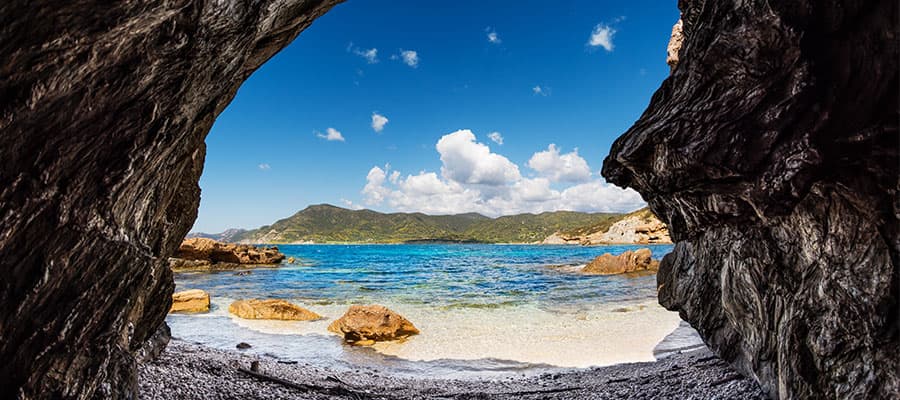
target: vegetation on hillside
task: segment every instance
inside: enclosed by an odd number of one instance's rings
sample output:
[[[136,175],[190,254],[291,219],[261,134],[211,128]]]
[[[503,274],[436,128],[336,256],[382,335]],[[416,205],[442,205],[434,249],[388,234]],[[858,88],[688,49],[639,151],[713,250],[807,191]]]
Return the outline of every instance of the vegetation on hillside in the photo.
[[[351,210],[329,205],[314,205],[276,223],[243,233],[234,240],[270,243],[314,242],[319,243],[349,242],[370,243],[400,243],[414,241],[448,241],[498,243],[530,243],[540,241],[556,232],[608,226],[621,218],[623,214],[603,213],[586,213],[566,211],[548,212],[537,214],[523,214],[493,218],[474,213],[434,216],[417,213],[382,213],[370,210]]]

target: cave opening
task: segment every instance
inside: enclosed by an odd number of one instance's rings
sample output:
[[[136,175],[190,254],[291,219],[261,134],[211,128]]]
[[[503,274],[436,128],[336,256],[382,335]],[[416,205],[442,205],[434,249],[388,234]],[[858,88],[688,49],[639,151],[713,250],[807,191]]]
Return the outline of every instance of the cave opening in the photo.
[[[57,398],[285,397],[301,395],[418,398],[424,394],[447,397],[610,396],[698,397],[843,398],[894,398],[900,387],[898,191],[898,4],[890,1],[852,2],[679,2],[683,46],[672,72],[661,63],[678,11],[633,1],[612,12],[596,2],[573,1],[570,8],[530,1],[513,10],[474,2],[432,5],[450,26],[428,19],[419,4],[350,3],[328,13],[340,0],[85,4],[12,1],[0,10],[0,211],[0,360],[0,398]],[[398,264],[395,245],[357,245],[359,231],[327,230],[334,244],[278,249],[196,249],[217,262],[234,263],[284,257],[284,267],[209,273],[172,271],[172,259],[189,230],[263,225],[256,243],[300,242],[310,234],[278,223],[304,205],[322,202],[343,205],[310,207],[334,228],[352,226],[365,214],[367,232],[390,232],[418,253]],[[713,353],[596,370],[550,371],[559,362],[505,356],[548,350],[572,326],[593,326],[565,356],[594,366],[592,355],[632,348],[646,326],[611,322],[661,312],[658,302],[692,324]],[[634,251],[624,260],[563,243],[593,239],[581,229],[566,230],[541,216],[569,225],[576,216],[551,213],[567,207],[600,212],[589,226],[610,235],[616,213],[633,199],[612,184],[636,190],[677,244],[665,248],[651,220],[612,235],[646,240],[649,253]],[[452,377],[461,370],[541,373],[499,388],[492,380],[438,382],[380,372],[403,370]],[[615,259],[649,265],[665,252],[657,276],[583,276],[572,270]],[[204,285],[211,293],[182,294],[188,300],[213,301],[209,315],[168,315],[174,290]],[[587,289],[604,300],[623,294],[655,299],[614,308],[576,302]],[[401,341],[382,342],[385,332],[364,332],[353,325],[371,316],[390,323]],[[269,307],[268,315],[302,314],[314,322],[258,323],[259,306]],[[334,365],[306,369],[298,344]],[[302,32],[297,61],[280,65],[293,49],[278,53]],[[612,326],[619,330],[612,341],[595,334]],[[349,307],[368,302],[388,303],[389,309]],[[167,319],[176,335],[204,345],[168,339]],[[312,312],[278,302],[287,299],[304,303]],[[557,242],[544,248],[507,242]],[[480,20],[492,10],[510,19]],[[360,370],[335,376],[335,365]],[[681,387],[664,380],[676,370]],[[329,17],[347,17],[328,28]],[[464,337],[446,328],[468,328]],[[351,209],[363,205],[386,213]]]
[[[232,350],[237,343],[251,343],[245,354],[271,353],[324,366],[343,363],[380,366],[385,371],[413,370],[424,376],[491,377],[516,368],[533,374],[544,369],[527,366],[582,367],[655,360],[677,349],[702,348],[700,338],[675,314],[657,305],[655,275],[650,270],[609,277],[581,271],[583,266],[607,252],[614,256],[646,249],[648,269],[672,249],[664,224],[655,218],[637,193],[608,184],[597,172],[611,142],[641,114],[654,89],[670,74],[666,51],[679,10],[672,4],[597,4],[574,1],[552,6],[535,2],[513,12],[501,5],[481,5],[476,16],[465,5],[343,4],[331,10],[251,76],[216,121],[208,135],[199,214],[188,240],[206,239],[277,247],[284,256],[279,268],[233,271],[199,274],[192,271],[218,268],[178,260],[175,292],[200,289],[209,293],[211,309],[200,316],[172,314],[167,319],[175,337]],[[375,344],[371,359],[354,356],[328,329],[353,304],[383,304],[417,324],[423,333],[402,344]],[[273,298],[291,302],[323,317],[317,322],[274,322],[237,318],[232,302],[249,298]],[[582,351],[597,339],[608,344],[594,353]],[[594,94],[598,86],[615,95],[616,101]],[[280,335],[290,335],[298,345],[282,347]],[[197,258],[199,245],[175,254]],[[525,320],[512,333],[504,321]],[[642,335],[628,334],[636,326]]]

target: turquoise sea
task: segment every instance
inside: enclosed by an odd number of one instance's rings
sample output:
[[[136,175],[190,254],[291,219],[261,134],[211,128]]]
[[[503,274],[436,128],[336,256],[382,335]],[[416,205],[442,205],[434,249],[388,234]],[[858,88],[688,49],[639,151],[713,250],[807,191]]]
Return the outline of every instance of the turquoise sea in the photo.
[[[277,268],[261,268],[240,276],[232,272],[176,274],[176,290],[203,289],[211,293],[213,306],[209,314],[168,316],[174,337],[232,350],[239,341],[252,344],[248,353],[335,368],[369,368],[429,376],[479,376],[562,367],[583,367],[653,359],[653,348],[680,323],[677,315],[656,305],[656,276],[590,276],[577,273],[581,266],[600,254],[650,247],[656,259],[671,251],[672,245],[572,246],[455,244],[402,245],[281,245],[281,252],[297,261]],[[342,345],[340,338],[325,329],[330,321],[340,316],[350,304],[384,304],[410,319],[423,332],[402,343],[380,343],[368,349]],[[277,298],[292,301],[325,316],[326,320],[310,322],[263,321],[242,320],[227,313],[231,301],[248,298]]]

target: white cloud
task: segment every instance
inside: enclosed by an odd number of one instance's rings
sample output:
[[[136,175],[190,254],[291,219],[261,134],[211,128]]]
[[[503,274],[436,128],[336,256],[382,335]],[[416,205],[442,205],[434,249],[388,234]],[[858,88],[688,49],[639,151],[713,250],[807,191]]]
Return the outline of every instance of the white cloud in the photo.
[[[474,134],[469,130],[460,130],[444,136],[437,142],[436,147],[443,165],[441,169],[443,177],[460,183],[490,185],[500,185],[520,179],[521,175],[517,166],[506,158],[491,151],[487,145],[477,142]]]
[[[401,50],[400,55],[404,63],[413,68],[417,68],[419,61],[418,53],[413,50]]]
[[[547,150],[534,153],[528,162],[529,167],[554,182],[583,182],[588,181],[591,177],[591,172],[586,160],[578,155],[577,149],[565,154],[561,154],[555,144],[550,144]]]
[[[371,168],[366,178],[366,184],[362,191],[364,201],[370,206],[385,205],[397,211],[442,214],[477,212],[490,216],[504,215],[528,212],[536,213],[548,211],[565,210],[592,212],[629,212],[645,205],[639,194],[630,189],[622,189],[606,183],[601,179],[590,180],[567,187],[554,188],[552,178],[545,176],[530,178],[522,177],[517,166],[501,155],[492,153],[486,145],[477,142],[473,133],[467,129],[442,136],[437,146],[443,165],[441,174],[426,171],[404,176],[398,171],[392,171],[389,165]],[[552,144],[547,151],[537,152],[552,161],[546,171],[558,172],[561,177],[583,178],[582,163],[587,164],[576,152],[560,155]]]
[[[344,142],[345,140],[341,132],[333,128],[329,127],[326,131],[326,135],[320,132],[316,132],[316,136],[320,138],[325,139],[328,141],[339,141]]]
[[[490,43],[494,44],[498,44],[502,43],[502,41],[499,37],[496,31],[492,28],[488,27],[486,30],[487,34],[487,38]]]
[[[373,113],[372,116],[371,126],[375,132],[381,133],[385,126],[390,120],[386,117],[377,113]]]
[[[613,40],[616,30],[608,25],[602,23],[595,26],[589,38],[588,45],[592,47],[602,47],[608,52],[613,51],[614,47]]]
[[[533,93],[536,95],[544,96],[548,96],[549,94],[549,90],[539,85],[537,85],[532,88]]]
[[[271,166],[268,164],[266,163],[262,163],[258,165],[258,167],[260,170],[267,171],[271,169]]]
[[[623,189],[600,180],[589,182],[567,188],[561,194],[560,203],[572,210],[589,210],[599,212],[621,212],[632,211],[646,205],[640,195],[632,189]]]
[[[366,178],[367,183],[362,191],[366,204],[381,204],[390,193],[390,190],[384,186],[386,175],[386,171],[380,168],[381,167],[374,166],[369,171]]]
[[[346,208],[353,210],[360,210],[364,208],[365,207],[361,205],[353,202],[353,201],[347,199],[341,198],[340,201]]]
[[[370,64],[374,64],[379,62],[377,55],[379,54],[377,48],[365,49],[361,49],[353,45],[352,41],[347,47],[347,51],[363,58]],[[358,70],[357,74],[361,75],[361,71]]]
[[[499,145],[503,145],[504,141],[504,139],[501,133],[495,131],[488,134],[488,138]]]

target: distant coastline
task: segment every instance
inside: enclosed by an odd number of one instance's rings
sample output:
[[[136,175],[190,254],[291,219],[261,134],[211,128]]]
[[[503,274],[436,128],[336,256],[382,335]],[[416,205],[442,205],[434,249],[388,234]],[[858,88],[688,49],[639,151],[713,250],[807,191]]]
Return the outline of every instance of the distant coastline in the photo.
[[[667,227],[647,207],[627,214],[609,213],[588,213],[569,211],[558,211],[535,214],[519,214],[493,218],[474,213],[450,215],[428,215],[420,213],[383,213],[370,210],[352,210],[326,204],[310,206],[285,219],[252,230],[230,229],[218,234],[192,233],[188,238],[207,238],[223,242],[254,244],[420,244],[428,243],[491,244],[599,245],[604,244],[672,244]]]

